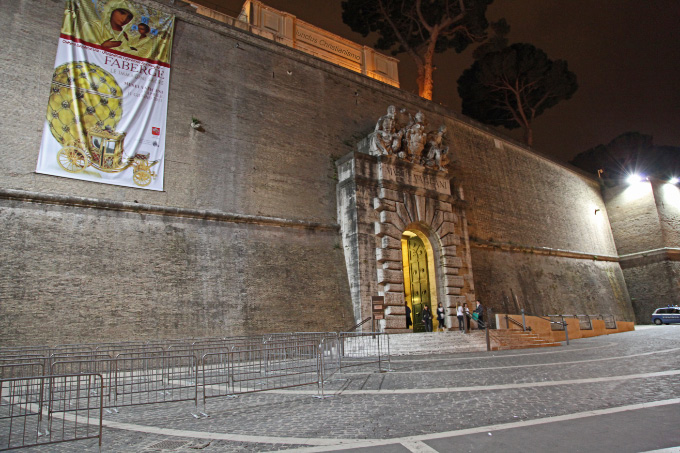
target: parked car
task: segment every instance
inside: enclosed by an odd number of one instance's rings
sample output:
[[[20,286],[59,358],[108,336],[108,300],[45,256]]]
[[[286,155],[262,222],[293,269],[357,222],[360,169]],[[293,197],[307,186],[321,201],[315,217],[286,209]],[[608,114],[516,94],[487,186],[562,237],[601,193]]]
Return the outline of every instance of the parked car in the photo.
[[[680,323],[680,306],[667,306],[669,307],[659,308],[654,311],[652,315],[652,322],[657,325],[676,323]]]

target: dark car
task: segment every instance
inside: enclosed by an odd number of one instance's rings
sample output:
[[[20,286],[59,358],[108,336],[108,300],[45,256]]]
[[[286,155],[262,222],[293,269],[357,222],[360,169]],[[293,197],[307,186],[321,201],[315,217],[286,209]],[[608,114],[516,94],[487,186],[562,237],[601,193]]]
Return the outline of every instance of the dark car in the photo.
[[[680,323],[680,307],[676,306],[667,306],[669,307],[659,308],[654,311],[652,315],[652,322],[657,325],[677,323]]]

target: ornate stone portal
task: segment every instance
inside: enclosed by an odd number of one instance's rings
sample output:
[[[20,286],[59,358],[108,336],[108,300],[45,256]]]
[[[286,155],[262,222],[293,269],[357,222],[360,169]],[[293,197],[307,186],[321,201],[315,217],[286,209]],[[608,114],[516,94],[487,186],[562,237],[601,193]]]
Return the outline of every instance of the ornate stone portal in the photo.
[[[357,152],[350,153],[338,161],[338,212],[356,322],[371,316],[371,296],[381,295],[385,296],[385,318],[378,323],[379,330],[396,331],[405,329],[405,300],[413,311],[413,318],[418,320],[422,306],[429,303],[434,314],[440,301],[447,312],[447,327],[453,327],[456,305],[475,300],[465,212],[462,191],[452,195],[447,163],[446,127],[442,126],[435,132],[427,132],[424,115],[419,112],[413,117],[401,109],[400,115],[409,119],[401,122],[394,107],[390,106],[386,115],[379,119],[374,132],[359,143]]]

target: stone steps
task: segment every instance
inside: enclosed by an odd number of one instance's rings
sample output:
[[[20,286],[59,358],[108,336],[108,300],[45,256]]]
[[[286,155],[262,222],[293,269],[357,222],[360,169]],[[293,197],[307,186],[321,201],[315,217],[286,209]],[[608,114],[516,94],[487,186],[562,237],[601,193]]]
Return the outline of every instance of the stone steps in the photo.
[[[492,330],[491,333],[494,338],[495,346],[499,349],[518,349],[542,347],[549,347],[560,346],[562,343],[548,341],[535,334],[528,332],[512,330]]]
[[[474,330],[466,334],[456,330],[444,332],[420,333],[414,333],[406,329],[390,329],[390,354],[397,355],[472,352],[486,351],[486,332],[481,330]],[[534,334],[519,331],[497,330],[490,330],[491,350],[523,349],[528,348],[560,346],[562,344],[547,341]]]
[[[389,336],[390,340],[390,354],[395,355],[427,354],[438,353],[476,352],[486,351],[486,338],[484,332],[480,331],[471,331],[468,335],[458,331],[450,331],[448,332],[416,333],[392,334]]]

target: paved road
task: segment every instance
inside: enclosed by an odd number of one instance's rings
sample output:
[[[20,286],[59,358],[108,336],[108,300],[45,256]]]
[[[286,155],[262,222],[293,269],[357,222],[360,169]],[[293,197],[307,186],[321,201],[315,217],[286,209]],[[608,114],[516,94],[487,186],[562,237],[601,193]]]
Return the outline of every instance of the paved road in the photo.
[[[680,452],[680,326],[653,326],[622,334],[572,341],[570,346],[514,351],[398,357],[392,359],[390,372],[380,373],[373,367],[351,369],[335,377],[325,388],[332,397],[319,399],[315,387],[258,393],[233,398],[209,400],[205,408],[210,418],[197,419],[191,416],[192,403],[183,403],[125,408],[118,414],[105,415],[103,452],[135,452],[156,451],[197,452],[291,451],[310,452],[338,451],[367,452],[546,452],[633,452],[666,451]],[[30,449],[34,451],[98,451],[95,441],[82,441]]]

